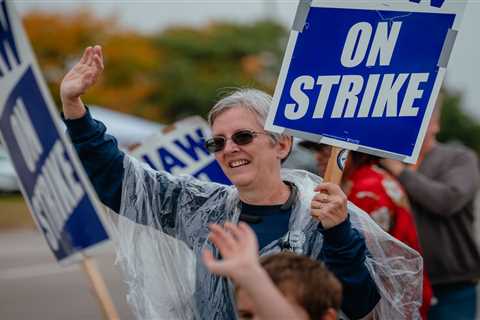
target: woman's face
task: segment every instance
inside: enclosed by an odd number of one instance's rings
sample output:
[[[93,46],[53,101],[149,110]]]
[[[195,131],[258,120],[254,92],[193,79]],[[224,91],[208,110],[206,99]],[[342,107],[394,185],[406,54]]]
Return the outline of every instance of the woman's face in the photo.
[[[227,139],[226,144],[224,149],[215,153],[216,159],[226,175],[235,186],[241,191],[243,188],[251,190],[257,188],[268,186],[273,179],[280,180],[280,162],[288,153],[290,146],[285,143],[274,142],[271,136],[266,133],[253,112],[243,107],[234,107],[225,111],[217,116],[212,126],[212,136],[221,136]],[[232,141],[232,135],[242,130],[248,130],[258,133],[249,144],[239,145]]]

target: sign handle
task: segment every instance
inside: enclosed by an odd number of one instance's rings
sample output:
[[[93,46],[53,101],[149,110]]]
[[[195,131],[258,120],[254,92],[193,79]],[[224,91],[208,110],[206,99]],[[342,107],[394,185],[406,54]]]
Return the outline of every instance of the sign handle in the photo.
[[[91,257],[84,255],[82,262],[82,266],[87,274],[94,291],[99,303],[102,310],[104,319],[109,320],[119,320],[119,317],[112,300],[105,283],[103,278],[100,273],[94,261]]]
[[[344,162],[343,164],[342,154],[345,150],[338,147],[331,146],[331,152],[326,169],[324,177],[324,182],[330,182],[335,184],[340,185],[343,173],[343,168]]]

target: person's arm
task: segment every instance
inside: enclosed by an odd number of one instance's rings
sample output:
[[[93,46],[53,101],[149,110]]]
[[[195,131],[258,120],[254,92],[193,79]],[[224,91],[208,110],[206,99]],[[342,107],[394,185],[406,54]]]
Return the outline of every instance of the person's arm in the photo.
[[[258,318],[265,319],[301,319],[294,309],[271,280],[266,272],[259,263],[258,248],[257,240],[253,231],[247,224],[240,222],[239,226],[229,223],[225,223],[225,229],[216,224],[210,225],[211,232],[209,238],[219,250],[222,256],[223,260],[215,260],[212,253],[206,249],[203,253],[203,260],[208,269],[217,275],[229,277],[238,286],[245,291],[254,303]]]
[[[311,208],[312,216],[320,222],[319,229],[323,236],[323,244],[320,255],[321,259],[340,281],[343,287],[343,299],[341,309],[348,317],[355,319],[363,317],[373,310],[380,298],[375,282],[371,277],[365,263],[365,259],[367,252],[365,241],[359,232],[351,226],[347,211],[347,198],[338,185],[327,183],[322,183],[314,190],[318,192],[312,200]]]
[[[343,288],[343,299],[341,307],[342,311],[349,317],[353,319],[361,318],[371,312],[378,302],[380,298],[375,282],[371,277],[365,263],[365,259],[367,251],[364,239],[358,231],[351,226],[349,218],[340,224],[332,228],[325,230],[319,230],[323,235],[324,241],[320,255],[321,260],[325,263],[329,270],[332,271],[342,284]]]
[[[404,168],[400,170],[395,170],[395,166],[399,167],[398,163],[392,163],[393,160],[383,160],[381,164],[397,175],[400,182],[404,187],[412,201],[418,204],[434,215],[449,216],[456,213],[470,201],[473,199],[478,188],[478,178],[479,174],[476,156],[473,153],[464,151],[457,154],[455,158],[449,161],[449,166],[445,166],[446,170],[440,173],[432,179],[419,172]]]
[[[218,191],[219,187],[197,181],[191,177],[175,177],[164,171],[156,171],[145,166],[119,150],[115,138],[106,134],[106,128],[102,123],[93,119],[81,100],[81,96],[96,82],[103,69],[103,59],[100,45],[87,48],[79,62],[69,71],[62,81],[60,90],[63,108],[63,116],[73,143],[91,181],[102,202],[115,211],[135,222],[158,228],[172,236],[176,236],[176,218],[179,210],[189,213],[196,213],[196,208],[209,199],[211,195]],[[190,201],[194,196],[197,201]]]
[[[109,135],[105,134],[106,128],[102,123],[93,119],[87,109],[86,113],[80,118],[72,120],[64,119],[67,129],[69,135],[86,172],[101,201],[115,212],[119,213],[121,198],[121,194],[124,172],[123,163],[124,153],[119,150],[115,138]]]
[[[118,149],[116,140],[112,137],[105,134],[106,129],[104,125],[92,118],[81,100],[81,96],[96,83],[104,68],[102,51],[100,46],[86,48],[79,62],[73,66],[63,79],[60,86],[60,93],[63,110],[63,117],[69,134],[82,163],[98,195],[102,202],[117,213],[120,207],[121,190],[123,174],[123,162],[124,154]]]

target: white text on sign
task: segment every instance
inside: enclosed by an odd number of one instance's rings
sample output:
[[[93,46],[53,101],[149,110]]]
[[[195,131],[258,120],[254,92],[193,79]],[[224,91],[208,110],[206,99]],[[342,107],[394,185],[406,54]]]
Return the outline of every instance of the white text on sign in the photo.
[[[294,102],[286,104],[284,113],[286,118],[290,120],[298,120],[304,118],[310,106],[310,97],[306,92],[319,88],[319,92],[314,106],[312,119],[319,119],[324,118],[327,105],[333,88],[337,87],[337,93],[333,107],[328,118],[402,117],[416,117],[420,108],[414,105],[416,99],[422,98],[424,92],[420,88],[421,84],[428,81],[430,73],[387,73],[385,74],[370,74],[367,79],[360,75],[322,75],[315,78],[309,75],[303,75],[296,78],[290,88],[290,96]],[[389,67],[403,22],[379,22],[374,30],[371,24],[367,22],[359,22],[352,26],[347,35],[340,59],[341,64],[347,68],[354,68],[363,63],[369,68],[376,65]],[[405,88],[405,94],[402,101],[399,101],[399,92]],[[378,91],[376,100],[373,99]]]
[[[61,233],[69,216],[84,196],[85,192],[75,176],[73,168],[67,158],[65,157],[66,153],[61,140],[57,140],[54,144],[41,168],[32,193],[32,206],[40,226],[44,231],[47,239],[53,250],[58,250],[59,246],[58,242],[61,237]],[[10,121],[13,133],[19,146],[20,152],[28,169],[31,173],[35,172],[40,158],[44,150],[21,98],[18,98],[16,102]]]
[[[6,72],[12,71],[15,65],[20,65],[21,61],[19,53],[15,44],[14,36],[7,11],[6,2],[1,0],[0,5],[0,78],[3,77]]]
[[[153,168],[157,170],[164,170],[172,174],[187,173],[191,174],[199,169],[212,160],[212,158],[204,146],[204,141],[205,133],[203,132],[203,128],[198,128],[194,131],[187,130],[184,134],[177,136],[172,140],[169,141],[172,143],[167,143],[159,147],[154,151],[148,154],[141,155],[141,158]]]

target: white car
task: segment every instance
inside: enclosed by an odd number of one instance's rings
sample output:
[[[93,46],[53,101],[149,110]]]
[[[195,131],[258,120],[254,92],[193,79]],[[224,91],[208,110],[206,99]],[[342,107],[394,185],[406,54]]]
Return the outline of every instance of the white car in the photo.
[[[0,145],[0,192],[14,192],[19,191],[19,185],[16,173],[14,168],[9,158],[5,149]]]
[[[97,106],[89,106],[90,112],[94,118],[103,122],[107,128],[107,133],[113,135],[117,140],[120,148],[124,150],[129,151],[144,141],[148,137],[156,133],[161,132],[165,125],[128,114],[101,107]]]
[[[93,117],[104,122],[107,127],[107,133],[114,135],[117,139],[121,149],[128,151],[140,144],[148,137],[158,132],[160,132],[164,125],[138,117],[104,108],[97,106],[91,106],[89,107]],[[15,170],[7,153],[4,147],[0,143],[0,192],[14,192],[20,190]]]

